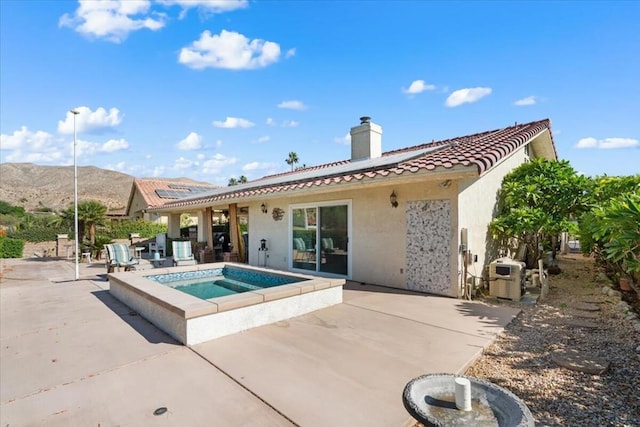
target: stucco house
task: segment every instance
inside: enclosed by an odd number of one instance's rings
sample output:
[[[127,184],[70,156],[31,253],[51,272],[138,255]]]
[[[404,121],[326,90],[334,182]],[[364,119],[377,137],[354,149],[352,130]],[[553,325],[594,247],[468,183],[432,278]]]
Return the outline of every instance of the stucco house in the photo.
[[[265,177],[245,184],[217,189],[168,202],[150,211],[179,217],[181,212],[197,210],[199,219],[198,240],[213,246],[211,228],[212,211],[229,211],[230,230],[236,230],[236,219],[240,211],[248,217],[248,263],[278,269],[349,278],[354,281],[456,297],[461,295],[465,269],[475,276],[482,275],[483,267],[498,255],[490,251],[488,225],[495,213],[496,196],[504,176],[516,167],[534,157],[557,159],[549,120],[536,121],[386,152],[382,152],[382,128],[364,116],[360,124],[351,128],[351,159]],[[178,236],[174,220],[169,220],[169,237]],[[233,249],[240,248],[238,233],[231,233]]]
[[[167,215],[160,212],[149,212],[149,208],[161,206],[170,201],[200,193],[210,191],[219,187],[213,185],[201,183],[195,183],[192,181],[166,180],[151,178],[139,178],[134,180],[127,205],[125,216],[130,219],[143,219],[164,224],[168,223],[168,219]]]

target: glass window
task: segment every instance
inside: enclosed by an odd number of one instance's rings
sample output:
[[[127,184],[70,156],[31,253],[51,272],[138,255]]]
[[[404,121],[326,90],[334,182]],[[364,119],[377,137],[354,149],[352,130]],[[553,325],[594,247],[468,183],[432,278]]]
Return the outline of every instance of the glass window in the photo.
[[[296,207],[292,208],[292,228],[291,233],[292,239],[291,252],[292,268],[317,272],[348,276],[349,272],[349,204],[345,203],[314,206]]]

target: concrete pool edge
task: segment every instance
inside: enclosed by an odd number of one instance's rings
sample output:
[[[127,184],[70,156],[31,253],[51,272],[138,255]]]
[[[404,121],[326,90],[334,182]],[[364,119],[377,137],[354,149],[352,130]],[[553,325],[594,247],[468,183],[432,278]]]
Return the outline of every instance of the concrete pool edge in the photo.
[[[192,345],[259,326],[280,321],[334,305],[342,302],[342,288],[346,279],[318,277],[233,263],[222,262],[170,268],[112,273],[108,275],[111,294],[162,330],[185,345]],[[228,296],[203,300],[149,279],[144,276],[185,271],[205,270],[227,266],[284,276],[304,278],[302,282],[277,286]]]

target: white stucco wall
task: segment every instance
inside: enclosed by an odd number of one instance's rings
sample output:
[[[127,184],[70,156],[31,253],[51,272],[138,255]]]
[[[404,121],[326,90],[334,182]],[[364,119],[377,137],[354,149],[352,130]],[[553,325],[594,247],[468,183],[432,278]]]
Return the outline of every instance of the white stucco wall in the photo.
[[[342,201],[351,200],[352,227],[349,253],[351,260],[351,280],[405,289],[406,281],[406,256],[407,238],[406,211],[407,203],[411,201],[448,199],[455,207],[457,193],[454,187],[442,188],[435,181],[379,187],[364,186],[334,193],[295,197],[288,199],[269,199],[256,201],[249,205],[249,264],[258,266],[260,239],[266,239],[268,250],[267,267],[288,270],[290,253],[289,222],[289,207],[293,205],[337,200]],[[456,247],[457,243],[455,234],[457,217],[452,214],[451,247]],[[273,221],[272,210],[277,207],[286,211],[282,221]],[[456,254],[452,254],[451,266],[452,290],[455,289],[456,270],[455,263]],[[399,206],[395,209],[390,205],[389,196],[394,189],[397,195]],[[264,215],[259,207],[263,202],[268,206],[268,213]],[[456,296],[453,290],[449,295]]]
[[[136,190],[132,198],[131,203],[129,207],[129,217],[132,219],[143,219],[154,222],[164,224],[168,224],[168,217],[164,215],[153,212],[149,213],[142,213],[148,207],[145,200],[140,193]]]
[[[523,146],[480,178],[462,180],[458,182],[459,193],[458,204],[458,237],[462,228],[468,228],[468,248],[473,254],[478,256],[478,262],[469,266],[470,273],[481,277],[485,265],[493,260],[487,258],[486,248],[489,237],[488,226],[495,215],[498,191],[501,186],[503,177],[528,159]]]

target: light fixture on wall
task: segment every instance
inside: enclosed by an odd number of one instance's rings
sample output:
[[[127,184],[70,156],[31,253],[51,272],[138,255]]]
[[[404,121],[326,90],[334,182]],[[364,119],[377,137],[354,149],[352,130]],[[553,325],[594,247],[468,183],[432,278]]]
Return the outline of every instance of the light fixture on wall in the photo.
[[[265,203],[262,203],[261,206],[261,210],[263,214],[266,214],[268,211],[268,209]]]
[[[393,208],[397,208],[398,204],[397,197],[394,190],[393,190],[389,198],[391,205]]]

